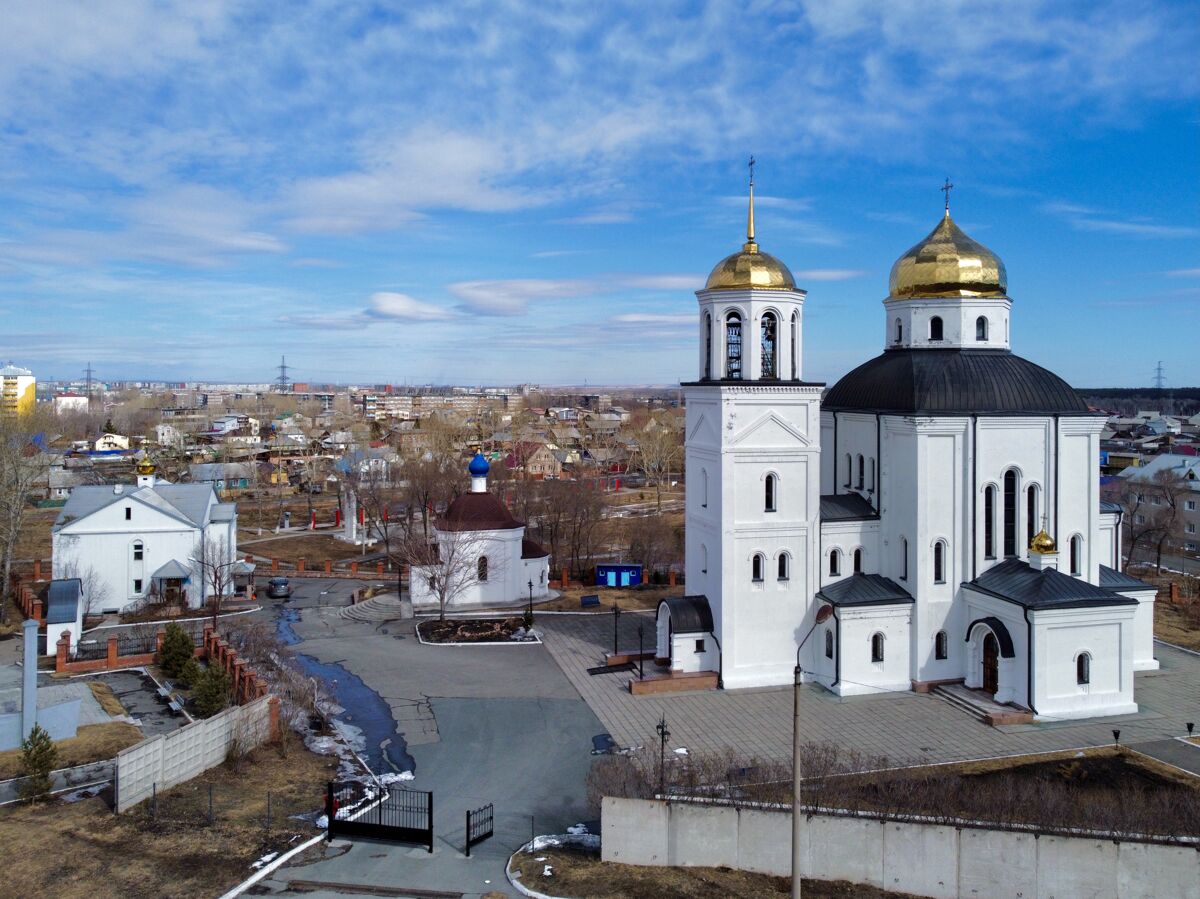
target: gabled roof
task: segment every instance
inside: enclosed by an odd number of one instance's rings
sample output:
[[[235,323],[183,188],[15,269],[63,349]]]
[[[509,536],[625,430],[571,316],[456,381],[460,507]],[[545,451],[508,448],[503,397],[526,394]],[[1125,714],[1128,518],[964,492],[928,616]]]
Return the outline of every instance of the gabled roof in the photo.
[[[1137,604],[1136,600],[1053,569],[1036,570],[1020,559],[1008,559],[985,572],[967,585],[971,588],[1032,610],[1112,606]]]
[[[152,579],[185,579],[189,578],[191,574],[190,570],[178,561],[173,559],[169,561],[156,570],[152,575]]]
[[[88,485],[75,487],[55,520],[54,530],[87,517],[113,504],[134,500],[193,526],[200,527],[206,523],[209,503],[214,491],[210,484],[170,484],[158,483],[153,487],[138,487],[131,485],[118,485],[124,488],[118,493],[113,485],[94,486]]]
[[[1112,591],[1121,592],[1128,590],[1157,590],[1155,586],[1132,576],[1101,564],[1099,568],[1099,586]]]
[[[820,499],[820,516],[822,521],[837,521],[875,519],[879,517],[869,502],[856,493],[822,495]]]
[[[913,603],[913,597],[898,584],[890,579],[877,574],[854,573],[850,576],[824,587],[816,594],[818,598],[838,607],[908,604]]]

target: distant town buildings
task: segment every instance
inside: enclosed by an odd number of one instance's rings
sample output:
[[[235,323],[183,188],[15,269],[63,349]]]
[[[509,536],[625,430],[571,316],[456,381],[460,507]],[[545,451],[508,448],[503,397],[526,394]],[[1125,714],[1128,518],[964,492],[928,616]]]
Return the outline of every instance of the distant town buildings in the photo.
[[[0,415],[23,415],[33,410],[36,400],[36,379],[32,371],[9,363],[0,370]]]

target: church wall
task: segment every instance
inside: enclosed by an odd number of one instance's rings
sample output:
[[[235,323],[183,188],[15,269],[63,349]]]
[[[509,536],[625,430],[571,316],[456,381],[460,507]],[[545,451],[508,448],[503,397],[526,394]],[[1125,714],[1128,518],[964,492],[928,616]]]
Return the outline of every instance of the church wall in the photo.
[[[1054,419],[1047,417],[979,417],[976,426],[977,442],[975,556],[976,576],[1004,559],[1004,475],[1010,468],[1017,473],[1016,536],[1016,557],[1028,561],[1028,545],[1033,535],[1028,533],[1027,506],[1028,486],[1037,484],[1039,506],[1036,525],[1040,527],[1042,514],[1048,514],[1052,534],[1055,522]],[[985,491],[989,485],[996,487],[996,499],[994,519],[995,533],[994,557],[989,558],[985,546]]]
[[[1098,565],[1103,565],[1117,570],[1121,570],[1120,547],[1120,535],[1119,514],[1112,513],[1099,515],[1099,541],[1096,548],[1096,554],[1098,558]]]
[[[1130,714],[1138,712],[1133,699],[1133,630],[1135,606],[1110,607],[1032,612],[1037,650],[1035,658],[1034,701],[1038,715],[1050,718],[1076,718],[1107,714]],[[1080,652],[1088,652],[1091,656],[1089,685],[1077,684],[1076,660]]]
[[[878,421],[875,415],[855,413],[837,413],[835,448],[832,435],[829,443],[823,443],[824,455],[831,456],[830,462],[833,479],[829,493],[857,493],[873,505],[878,492],[878,474],[877,469],[872,481],[872,462],[878,467],[879,446],[877,440]],[[863,458],[863,478],[859,479],[858,458]]]
[[[434,530],[435,538],[440,542],[455,539],[468,541],[459,551],[467,553],[473,559],[486,555],[488,559],[488,579],[483,583],[473,578],[453,597],[448,608],[467,608],[516,602],[529,597],[528,581],[532,580],[534,585],[533,595],[536,600],[548,594],[548,583],[544,575],[548,572],[549,558],[525,560],[521,559],[521,544],[525,528],[514,529],[444,533]],[[414,606],[437,606],[437,598],[428,587],[427,576],[422,574],[422,569],[414,567],[410,573],[410,594]]]
[[[820,482],[820,492],[824,495],[835,493],[835,455],[833,451],[835,427],[834,423],[835,413],[822,411],[820,415],[820,438],[823,451],[821,455]]]
[[[881,517],[881,558],[880,573],[896,581],[912,594],[914,590],[913,577],[913,555],[917,537],[917,516],[919,492],[918,479],[911,474],[919,469],[915,427],[911,419],[887,416],[882,419],[882,449],[881,486],[879,505]],[[908,541],[907,572],[905,564],[904,539]]]
[[[722,493],[720,445],[721,427],[720,389],[715,386],[686,388],[685,464],[688,475],[685,481],[685,578],[689,594],[708,596],[716,615],[722,574],[721,531]]]
[[[1009,349],[1009,316],[1012,302],[1007,298],[954,298],[899,299],[885,302],[886,314],[885,347]],[[933,339],[931,320],[935,317],[942,319],[942,336],[940,340]],[[980,316],[988,320],[985,339],[977,338],[977,320]],[[897,332],[897,321],[902,329]]]
[[[1060,458],[1059,477],[1060,487],[1059,526],[1054,536],[1058,542],[1062,569],[1070,574],[1070,539],[1074,534],[1084,538],[1080,562],[1081,576],[1092,584],[1098,583],[1099,569],[1102,559],[1107,557],[1107,547],[1101,541],[1099,506],[1100,499],[1099,478],[1099,433],[1104,421],[1099,417],[1062,419],[1060,423]]]
[[[878,573],[881,562],[879,544],[880,522],[876,520],[857,521],[834,521],[821,523],[820,558],[818,565],[819,583],[821,588],[854,574],[853,555],[856,549],[862,549],[862,573]],[[839,554],[839,573],[835,576],[830,573],[830,555],[836,550]]]
[[[838,613],[838,650],[841,654],[839,679],[832,689],[840,695],[868,695],[884,691],[908,691],[911,687],[909,675],[911,605],[896,606],[844,607]],[[872,636],[880,632],[884,637],[884,657],[882,662],[872,662]]]
[[[1133,671],[1157,670],[1160,666],[1154,655],[1154,606],[1158,592],[1152,588],[1148,590],[1134,591],[1122,591],[1122,595],[1137,599],[1139,603],[1136,609],[1133,630]]]

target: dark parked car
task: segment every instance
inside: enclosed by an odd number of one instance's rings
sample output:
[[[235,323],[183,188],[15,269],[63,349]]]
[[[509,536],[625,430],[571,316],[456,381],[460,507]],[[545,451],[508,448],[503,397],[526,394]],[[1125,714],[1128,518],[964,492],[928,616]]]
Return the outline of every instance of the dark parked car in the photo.
[[[293,592],[288,579],[283,577],[272,577],[268,583],[267,588],[267,597],[275,599],[289,599]]]

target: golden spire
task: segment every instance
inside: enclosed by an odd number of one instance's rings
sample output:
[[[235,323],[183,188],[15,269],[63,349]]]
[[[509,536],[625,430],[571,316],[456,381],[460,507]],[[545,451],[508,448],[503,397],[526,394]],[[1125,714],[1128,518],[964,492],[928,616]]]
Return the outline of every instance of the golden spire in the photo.
[[[748,213],[747,244],[751,245],[755,244],[754,205],[754,196],[753,189],[754,185],[753,174],[755,160],[752,154],[749,160],[749,198]]]

